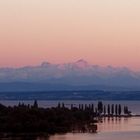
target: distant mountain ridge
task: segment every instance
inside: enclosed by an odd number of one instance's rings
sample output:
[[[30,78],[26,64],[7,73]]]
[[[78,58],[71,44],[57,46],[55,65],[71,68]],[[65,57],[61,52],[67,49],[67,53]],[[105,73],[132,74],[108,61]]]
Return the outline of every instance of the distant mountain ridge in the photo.
[[[134,72],[127,68],[123,67],[118,67],[120,68],[110,66],[104,67],[96,65],[92,65],[90,64],[86,61],[82,59],[72,63],[58,64],[52,64],[48,62],[44,62],[40,65],[36,66],[29,66],[18,68],[0,68],[0,91],[4,91],[12,89],[16,91],[17,90],[45,90],[49,89],[51,90],[56,89],[61,90],[66,89],[70,90],[77,89],[84,89],[88,88],[92,90],[99,88],[104,89],[103,87],[107,87],[105,88],[106,90],[109,86],[109,89],[116,87],[116,89],[119,87],[127,89],[140,89],[140,73],[138,73]]]

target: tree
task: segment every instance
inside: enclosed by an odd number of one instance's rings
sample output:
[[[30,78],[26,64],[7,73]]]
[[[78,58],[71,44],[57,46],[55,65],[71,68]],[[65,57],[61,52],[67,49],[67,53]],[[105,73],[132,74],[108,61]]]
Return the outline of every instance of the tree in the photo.
[[[89,109],[91,112],[91,104],[89,104]]]
[[[63,102],[62,104],[62,108],[65,108],[65,104]]]
[[[38,108],[38,105],[37,100],[35,100],[33,106],[34,108]]]
[[[58,106],[58,108],[61,108],[61,105],[59,101]]]
[[[127,106],[124,106],[124,114],[128,114],[127,115],[130,113]]]
[[[18,107],[22,106],[21,105],[21,103],[19,101]]]
[[[124,106],[124,111],[123,109],[125,115],[126,113],[126,106]]]
[[[79,110],[81,110],[81,104],[79,104]]]
[[[104,104],[104,115],[106,115],[106,106]]]
[[[111,114],[114,115],[114,104],[112,104],[111,109]]]
[[[93,103],[91,108],[93,112],[95,111],[94,106],[94,105]]]
[[[122,110],[120,103],[119,106],[118,113],[120,117]]]
[[[110,115],[110,105],[108,103],[108,115]]]
[[[98,113],[98,109],[96,107],[95,110],[96,116]]]
[[[87,110],[87,104],[85,104],[85,110]]]
[[[84,108],[83,103],[81,106],[81,109],[83,112]]]
[[[118,105],[116,103],[115,108],[115,114],[117,117],[118,113]]]
[[[103,112],[103,104],[100,100],[98,103],[98,112],[101,113]]]

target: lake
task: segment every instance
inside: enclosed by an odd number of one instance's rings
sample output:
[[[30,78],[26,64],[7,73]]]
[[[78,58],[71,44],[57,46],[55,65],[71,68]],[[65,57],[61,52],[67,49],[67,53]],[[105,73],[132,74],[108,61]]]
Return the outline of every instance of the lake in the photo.
[[[50,137],[49,140],[120,140],[139,140],[140,138],[140,118],[138,117],[139,118],[133,117],[135,118],[127,118],[115,119],[117,118],[111,119],[103,119],[103,122],[98,124],[98,132],[96,134],[86,133],[84,134],[80,133],[76,133],[74,134],[70,133],[63,135],[55,135]],[[40,140],[44,140],[42,139],[37,139]]]
[[[59,135],[58,134],[48,137],[29,138],[24,139],[24,140],[28,139],[33,140],[119,140],[117,139],[124,140],[139,140],[140,138],[140,119],[139,117],[123,118],[117,118],[113,117],[115,118],[106,118],[102,119],[102,121],[97,124],[98,126],[98,128],[97,133],[70,133]],[[42,107],[53,107],[57,106],[58,102],[64,102],[68,108],[71,104],[73,104],[76,106],[78,106],[78,104],[88,104],[93,103],[96,105],[97,105],[97,101],[38,101],[39,106]],[[140,101],[103,101],[104,104],[116,104],[127,105],[131,111],[135,114],[140,114]],[[19,101],[0,101],[3,104],[7,106],[11,106],[16,105],[19,103]],[[33,104],[33,101],[20,101],[20,102],[24,102],[26,104]],[[1,139],[4,140],[8,140],[15,139],[17,138],[12,138],[8,139]],[[24,138],[19,138],[16,140],[21,140]]]

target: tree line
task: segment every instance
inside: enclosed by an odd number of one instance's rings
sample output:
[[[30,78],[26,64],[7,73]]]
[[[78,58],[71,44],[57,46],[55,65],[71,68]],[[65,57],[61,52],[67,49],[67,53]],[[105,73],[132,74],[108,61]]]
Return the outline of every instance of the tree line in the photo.
[[[15,134],[22,133],[44,133],[48,134],[63,133],[76,131],[83,132],[89,131],[87,132],[96,132],[97,128],[95,124],[96,121],[94,112],[93,112],[89,110],[83,110],[76,108],[74,108],[70,109],[65,107],[64,103],[60,104],[56,107],[47,108],[43,108],[39,107],[37,101],[36,102],[35,100],[33,105],[26,105],[23,103],[19,103],[19,104],[12,107],[11,106],[7,107],[1,104],[0,105],[0,132],[1,136],[6,133],[17,133]]]
[[[131,112],[128,107],[129,106],[123,106],[120,104],[112,104],[104,105],[100,100],[97,105],[96,107],[94,104],[79,104],[78,107],[73,105],[72,103],[70,109],[72,110],[74,108],[78,108],[79,110],[86,111],[86,110],[94,112],[94,113],[96,117],[101,116],[108,116],[106,117],[111,116],[109,117],[114,116],[131,116]],[[61,107],[64,108],[65,106],[65,104],[63,103],[59,104],[61,103],[58,103],[58,107],[61,108]]]
[[[73,103],[68,108],[64,103],[60,103],[55,107],[47,108],[43,108],[39,107],[38,102],[35,100],[33,105],[29,105],[31,104],[26,105],[23,103],[19,103],[19,104],[12,107],[11,106],[7,107],[1,104],[0,105],[0,134],[4,133],[41,133],[43,132],[49,134],[71,132],[77,131],[82,132],[96,132],[98,126],[94,123],[97,123],[98,117],[112,117],[117,116],[115,117],[127,116],[131,116],[131,110],[130,112],[127,106],[122,107],[120,104],[104,105],[100,100],[97,105],[96,107],[94,104],[80,104],[76,107]]]

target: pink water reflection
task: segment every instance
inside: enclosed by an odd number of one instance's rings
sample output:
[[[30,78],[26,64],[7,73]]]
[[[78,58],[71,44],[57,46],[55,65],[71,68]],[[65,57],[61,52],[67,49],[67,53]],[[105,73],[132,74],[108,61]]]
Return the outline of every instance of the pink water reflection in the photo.
[[[98,132],[110,132],[114,131],[112,132],[128,131],[140,131],[140,118],[138,117],[134,117],[132,118],[107,118],[103,119],[103,122],[98,123]]]
[[[98,131],[96,134],[92,134],[84,133],[86,134],[80,133],[78,133],[74,134],[70,133],[63,135],[55,135],[50,137],[49,140],[120,140],[140,140],[140,118],[136,117],[132,118],[112,118],[108,119],[108,118],[103,119],[102,123],[98,123]],[[44,139],[37,139],[40,140],[46,140]]]

